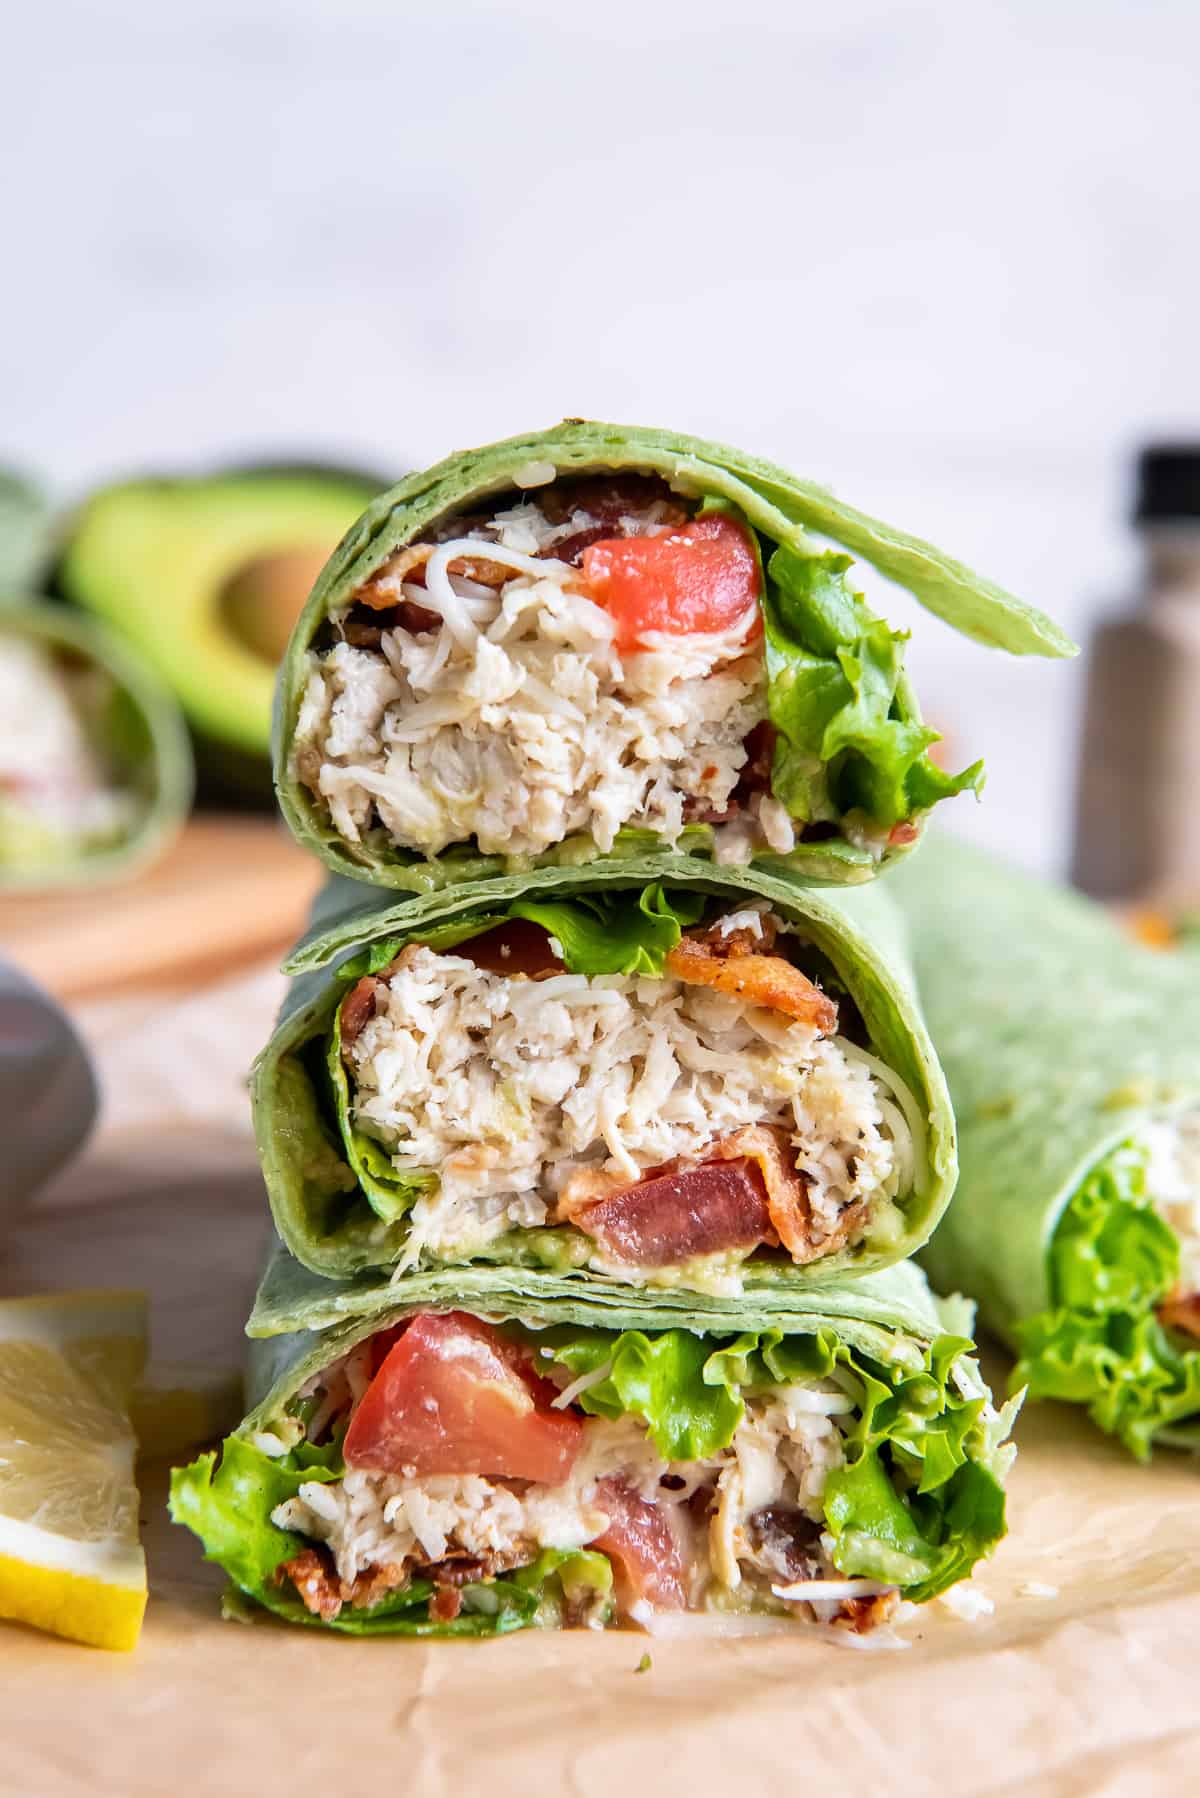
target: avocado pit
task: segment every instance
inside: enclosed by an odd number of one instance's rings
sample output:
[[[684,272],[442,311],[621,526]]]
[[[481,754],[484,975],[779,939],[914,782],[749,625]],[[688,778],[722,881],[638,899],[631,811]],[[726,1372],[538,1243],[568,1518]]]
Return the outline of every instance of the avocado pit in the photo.
[[[223,583],[218,602],[220,617],[236,641],[274,666],[282,659],[291,631],[329,554],[329,544],[310,544],[271,551],[247,560]]]

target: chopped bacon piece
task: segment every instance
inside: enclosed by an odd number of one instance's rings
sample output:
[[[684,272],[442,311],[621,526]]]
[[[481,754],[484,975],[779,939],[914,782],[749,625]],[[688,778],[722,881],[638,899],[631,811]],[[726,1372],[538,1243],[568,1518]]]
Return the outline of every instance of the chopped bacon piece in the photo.
[[[673,527],[687,523],[689,511],[659,476],[615,472],[610,474],[562,478],[536,493],[536,503],[549,524],[558,525],[568,522],[576,512],[582,512],[598,524],[612,528],[624,517],[638,516],[657,506],[657,518],[660,525]]]
[[[642,1600],[658,1610],[683,1610],[687,1608],[686,1571],[680,1545],[662,1508],[641,1496],[620,1478],[611,1477],[598,1482],[595,1500],[609,1517],[608,1529],[591,1544],[609,1556],[613,1563],[615,1592],[620,1611],[627,1615],[635,1603]]]
[[[741,932],[724,939],[716,929],[705,933],[687,933],[665,959],[664,972],[688,984],[706,985],[762,1006],[777,1009],[829,1036],[837,1029],[837,1006],[825,993],[782,956],[744,951]]]
[[[353,596],[354,603],[375,610],[388,610],[398,602],[402,583],[424,585],[424,565],[434,548],[432,544],[425,543],[407,546],[396,552]]]
[[[737,816],[741,808],[737,800],[731,797],[723,806],[718,806],[710,801],[689,796],[683,800],[682,816],[685,823],[708,824],[717,824],[730,821]]]
[[[371,612],[360,612],[356,605],[341,621],[342,638],[354,648],[380,649],[384,631],[401,629],[412,635],[428,634],[438,629],[442,622],[440,614],[405,597],[386,609],[381,607]]]
[[[408,546],[399,551],[353,595],[354,605],[378,612],[397,612],[400,626],[416,635],[436,629],[441,625],[441,614],[402,595],[402,585],[424,587],[426,583],[425,564],[437,545],[427,542]],[[487,543],[481,543],[479,556],[458,556],[448,564],[448,573],[464,577],[482,585],[498,589],[514,577],[515,571],[510,566],[486,556]]]
[[[385,983],[376,975],[366,975],[357,982],[342,1002],[340,1013],[340,1037],[343,1056],[347,1053],[370,1020],[374,1017],[379,994]]]
[[[563,963],[550,947],[550,935],[543,927],[531,921],[516,919],[500,925],[460,945],[452,952],[471,960],[481,970],[497,974],[520,975],[537,978],[562,972]]]
[[[770,719],[764,719],[754,726],[744,741],[747,759],[740,772],[733,796],[737,802],[744,803],[754,794],[770,791],[777,731]]]
[[[527,1479],[555,1485],[567,1477],[582,1444],[583,1422],[573,1414],[551,1410],[520,1363],[519,1354],[493,1327],[461,1312],[442,1315],[422,1314],[413,1319],[389,1351],[353,1415],[343,1444],[346,1465],[393,1473],[470,1474]]]
[[[895,1610],[899,1602],[899,1592],[888,1592],[869,1597],[843,1600],[835,1619],[838,1627],[846,1626],[853,1634],[860,1635],[865,1634],[884,1623]]]
[[[428,634],[439,629],[442,623],[441,614],[410,599],[404,599],[398,603],[395,609],[397,627],[407,631],[410,635]]]
[[[717,1143],[711,1153],[723,1157],[748,1157],[753,1159],[765,1187],[769,1218],[776,1234],[793,1259],[801,1263],[815,1258],[822,1250],[814,1249],[811,1236],[811,1216],[806,1181],[796,1170],[785,1131],[778,1127],[755,1125],[746,1127]]]
[[[454,1620],[462,1610],[462,1593],[460,1587],[438,1584],[433,1595],[429,1601],[429,1616],[431,1620],[446,1622]]]
[[[720,512],[704,516],[663,535],[603,539],[583,551],[582,570],[591,598],[613,616],[618,649],[638,649],[647,633],[683,634],[725,632],[744,620],[747,640],[761,633],[759,562],[748,530],[736,520]]]
[[[491,559],[481,554],[477,556],[455,558],[448,564],[447,572],[497,590],[516,577],[519,572],[505,563]]]
[[[597,1180],[573,1175],[558,1209],[617,1260],[645,1267],[670,1266],[698,1256],[756,1247],[775,1240],[764,1182],[758,1167],[749,1159],[731,1159],[657,1174],[613,1193],[580,1201],[581,1189]]]
[[[538,1549],[531,1541],[517,1539],[502,1548],[490,1549],[478,1555],[456,1548],[448,1549],[446,1556],[438,1562],[417,1566],[414,1571],[417,1577],[434,1579],[441,1586],[460,1587],[492,1579],[501,1573],[528,1564],[537,1557]]]
[[[274,1578],[278,1583],[290,1579],[306,1608],[313,1614],[328,1622],[336,1618],[346,1602],[359,1609],[370,1609],[390,1593],[411,1584],[412,1560],[384,1563],[366,1568],[350,1582],[339,1579],[327,1549],[310,1549],[277,1567]]]
[[[406,1559],[398,1562],[388,1562],[367,1567],[350,1582],[340,1581],[339,1588],[342,1598],[356,1608],[370,1608],[392,1592],[410,1585],[412,1574],[412,1560]]]
[[[396,627],[398,620],[396,614],[398,608],[392,608],[387,611],[373,611],[353,605],[349,611],[341,616],[338,625],[341,638],[355,648],[373,650],[380,649],[384,632]]]
[[[1171,1294],[1158,1308],[1157,1316],[1163,1325],[1200,1338],[1200,1292]]]
[[[766,1188],[770,1220],[780,1241],[796,1264],[805,1264],[841,1248],[867,1212],[864,1200],[845,1207],[832,1231],[815,1238],[806,1178],[797,1170],[786,1131],[776,1126],[750,1125],[719,1141],[708,1153],[720,1157],[749,1157],[757,1163]]]
[[[561,539],[538,552],[538,556],[543,559],[550,558],[565,562],[572,567],[579,567],[584,551],[594,544],[611,536],[612,524],[602,523],[575,532],[565,539]]]
[[[324,1621],[333,1621],[341,1611],[343,1601],[336,1577],[319,1552],[310,1549],[283,1563],[276,1569],[275,1579],[280,1582],[285,1578],[291,1581],[306,1608]]]
[[[842,1247],[866,1213],[865,1201],[847,1206],[831,1231],[816,1237],[805,1177],[796,1169],[786,1131],[776,1126],[751,1125],[719,1140],[706,1151],[708,1159],[699,1167],[673,1163],[632,1184],[592,1170],[579,1170],[568,1179],[558,1205],[559,1215],[599,1241],[614,1258],[647,1267],[673,1265],[697,1255],[781,1244],[800,1266]]]

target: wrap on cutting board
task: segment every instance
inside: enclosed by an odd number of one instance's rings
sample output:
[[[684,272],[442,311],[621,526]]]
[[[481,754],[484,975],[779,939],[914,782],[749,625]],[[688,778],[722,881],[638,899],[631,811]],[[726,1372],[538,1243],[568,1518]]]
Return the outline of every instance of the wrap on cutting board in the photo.
[[[761,1279],[782,1290],[882,1267],[909,1255],[930,1233],[954,1188],[953,1114],[906,966],[898,917],[879,890],[800,889],[756,869],[729,870],[682,857],[536,872],[392,905],[344,882],[288,967],[301,972],[251,1082],[259,1151],[276,1225],[289,1250],[316,1273],[343,1279],[367,1268],[416,1269],[481,1262],[543,1269],[569,1291],[627,1294],[634,1287],[738,1294]],[[338,922],[330,911],[356,900]]]
[[[1164,955],[1130,942],[1113,918],[1080,896],[1033,879],[963,845],[935,836],[889,885],[907,918],[924,1009],[950,1085],[959,1127],[959,1191],[922,1258],[936,1286],[965,1291],[978,1301],[981,1322],[1005,1338],[1021,1356],[1013,1379],[1032,1395],[1086,1404],[1096,1422],[1143,1458],[1155,1442],[1200,1447],[1200,973],[1186,957]]]
[[[284,814],[297,838],[339,873],[411,892],[534,866],[672,850],[734,862],[764,861],[811,882],[862,883],[913,844],[932,805],[981,781],[981,763],[950,775],[928,757],[938,733],[925,727],[904,664],[904,636],[874,614],[856,588],[851,553],[910,590],[925,607],[977,641],[1018,654],[1073,655],[1075,647],[1049,619],[929,546],[852,510],[822,488],[739,451],[670,432],[577,421],[461,454],[406,479],[373,503],[328,563],[291,638],[277,691],[276,782]]]
[[[221,1448],[173,1474],[171,1509],[230,1575],[239,1615],[250,1601],[290,1620],[359,1635],[486,1636],[525,1628],[640,1624],[654,1633],[743,1632],[798,1623],[857,1634],[902,1618],[904,1600],[923,1601],[955,1584],[1002,1536],[1012,1405],[998,1414],[971,1355],[968,1305],[936,1307],[918,1269],[909,1264],[811,1295],[783,1327],[733,1299],[660,1328],[630,1302],[617,1314],[577,1296],[537,1296],[535,1279],[498,1268],[473,1272],[468,1291],[450,1275],[378,1283],[373,1304],[325,1330],[303,1329],[253,1344],[249,1384],[254,1410]],[[296,1324],[324,1319],[311,1274],[276,1256],[267,1308]]]
[[[0,891],[88,884],[130,875],[162,851],[186,817],[192,794],[192,758],[181,714],[139,660],[105,631],[56,607],[16,598],[0,602]]]

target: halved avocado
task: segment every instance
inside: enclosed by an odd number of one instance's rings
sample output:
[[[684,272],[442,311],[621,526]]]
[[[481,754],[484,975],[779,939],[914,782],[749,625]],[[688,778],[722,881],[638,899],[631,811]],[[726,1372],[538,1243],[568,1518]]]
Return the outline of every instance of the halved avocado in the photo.
[[[291,629],[324,562],[386,479],[312,465],[233,470],[205,477],[135,480],[100,490],[83,504],[73,518],[51,584],[53,593],[97,615],[133,643],[177,696],[193,731],[204,790],[268,796],[272,699],[276,670]]]

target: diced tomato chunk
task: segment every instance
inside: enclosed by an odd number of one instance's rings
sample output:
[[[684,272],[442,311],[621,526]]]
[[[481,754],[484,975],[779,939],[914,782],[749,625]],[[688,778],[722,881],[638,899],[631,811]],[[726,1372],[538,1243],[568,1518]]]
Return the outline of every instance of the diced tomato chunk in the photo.
[[[621,1479],[613,1476],[597,1483],[596,1501],[609,1517],[609,1528],[590,1545],[607,1554],[613,1562],[616,1598],[623,1615],[628,1613],[636,1602],[643,1600],[659,1611],[687,1609],[686,1571],[680,1545],[662,1508],[637,1493]]]
[[[413,1319],[390,1347],[355,1412],[344,1440],[346,1465],[397,1474],[412,1469],[417,1475],[472,1474],[556,1484],[567,1477],[581,1446],[584,1424],[578,1416],[549,1409],[547,1384],[526,1371],[521,1354],[491,1326],[462,1312],[443,1315],[422,1314]]]
[[[584,549],[581,564],[590,595],[615,621],[617,647],[623,651],[637,648],[647,633],[687,634],[726,631],[745,618],[748,639],[761,631],[759,562],[748,530],[735,519],[718,512],[702,516],[683,527],[661,535],[604,539]]]
[[[572,1213],[572,1220],[618,1260],[647,1267],[671,1266],[698,1256],[754,1247],[774,1239],[763,1174],[751,1159],[723,1160],[651,1177]]]
[[[480,970],[498,974],[536,976],[563,971],[563,964],[550,947],[550,936],[544,927],[528,920],[515,919],[497,926],[458,946],[450,952],[472,960]]]

